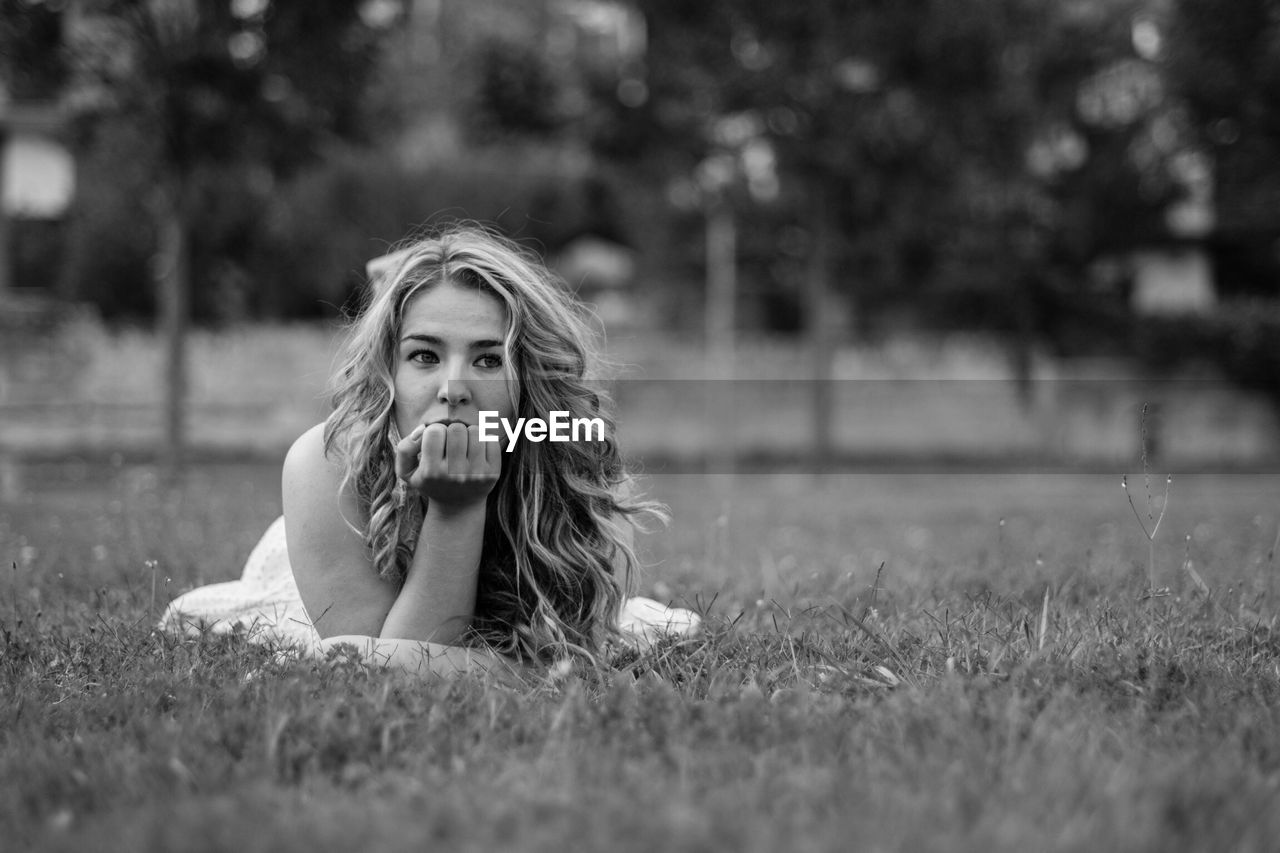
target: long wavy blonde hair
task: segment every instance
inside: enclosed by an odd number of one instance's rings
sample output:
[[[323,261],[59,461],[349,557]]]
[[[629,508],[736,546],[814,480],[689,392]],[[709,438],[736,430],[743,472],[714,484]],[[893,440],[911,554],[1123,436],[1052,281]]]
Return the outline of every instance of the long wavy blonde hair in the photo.
[[[342,487],[354,493],[363,517],[355,524],[371,551],[374,569],[387,581],[402,585],[411,561],[426,502],[420,499],[399,500],[392,445],[400,439],[395,421],[394,373],[398,338],[407,305],[419,293],[447,281],[481,288],[505,304],[508,322],[503,355],[515,378],[510,388],[518,417],[544,417],[551,411],[568,411],[571,418],[601,418],[605,424],[605,441],[520,443],[503,458],[502,474],[489,497],[471,639],[520,660],[545,660],[566,655],[591,657],[607,637],[615,635],[622,598],[633,591],[638,565],[627,528],[644,515],[666,519],[661,505],[633,497],[633,484],[613,438],[615,423],[608,398],[593,377],[597,361],[593,335],[581,307],[536,256],[511,241],[478,226],[461,224],[409,242],[396,253],[392,268],[372,281],[371,301],[353,323],[340,355],[331,390],[332,410],[324,429],[325,453],[343,465]]]

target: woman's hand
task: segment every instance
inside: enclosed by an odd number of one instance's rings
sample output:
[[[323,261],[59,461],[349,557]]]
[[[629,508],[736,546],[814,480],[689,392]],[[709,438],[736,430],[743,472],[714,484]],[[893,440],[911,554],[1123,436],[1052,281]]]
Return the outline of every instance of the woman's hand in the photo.
[[[501,470],[501,442],[480,442],[478,427],[455,423],[449,424],[436,423],[428,425],[420,425],[395,446],[395,473],[407,486],[432,503],[443,509],[459,509],[483,502],[498,480]]]

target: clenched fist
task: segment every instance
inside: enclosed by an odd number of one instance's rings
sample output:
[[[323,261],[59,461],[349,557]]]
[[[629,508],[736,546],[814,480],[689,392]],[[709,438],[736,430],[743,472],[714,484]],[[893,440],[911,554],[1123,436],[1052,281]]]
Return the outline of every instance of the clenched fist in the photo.
[[[418,426],[395,446],[395,473],[408,487],[429,501],[447,509],[460,508],[484,501],[500,476],[502,455],[500,442],[480,442],[478,426],[455,422],[450,424],[438,423]]]

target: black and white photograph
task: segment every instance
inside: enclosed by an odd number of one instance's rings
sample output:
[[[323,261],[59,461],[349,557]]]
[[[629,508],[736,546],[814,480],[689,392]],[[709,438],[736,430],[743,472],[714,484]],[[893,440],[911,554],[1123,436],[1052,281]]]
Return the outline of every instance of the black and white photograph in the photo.
[[[1277,851],[1280,841],[1280,0],[0,0],[0,848],[44,853],[804,852]]]

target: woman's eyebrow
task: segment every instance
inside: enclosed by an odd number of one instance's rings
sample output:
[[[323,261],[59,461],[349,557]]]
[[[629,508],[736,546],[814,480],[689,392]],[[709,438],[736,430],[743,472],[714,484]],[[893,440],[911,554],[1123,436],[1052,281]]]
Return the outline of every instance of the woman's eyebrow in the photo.
[[[422,342],[434,346],[444,346],[445,342],[440,338],[436,336],[423,334],[407,334],[401,338],[401,343],[412,341]],[[503,341],[495,339],[483,339],[472,342],[469,346],[472,349],[480,349],[501,348],[503,345]]]

